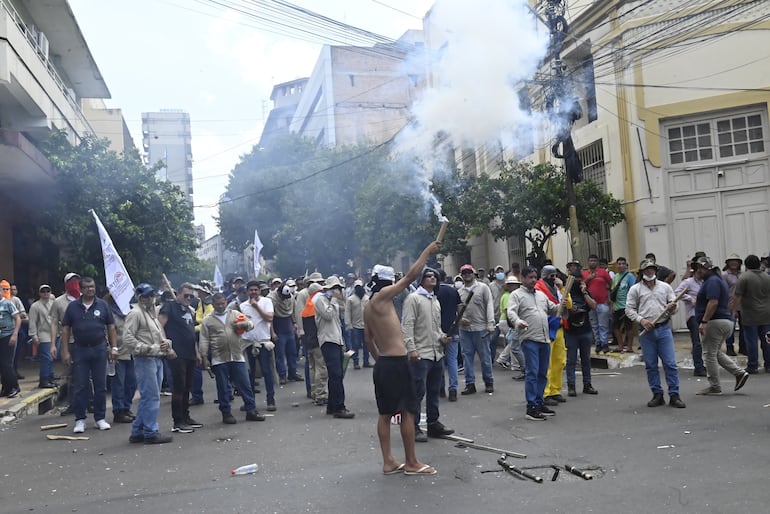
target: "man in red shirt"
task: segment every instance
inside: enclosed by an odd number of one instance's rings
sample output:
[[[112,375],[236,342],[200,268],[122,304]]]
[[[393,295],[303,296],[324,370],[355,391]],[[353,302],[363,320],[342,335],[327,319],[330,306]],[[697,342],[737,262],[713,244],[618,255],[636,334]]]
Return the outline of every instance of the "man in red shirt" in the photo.
[[[598,267],[599,261],[599,257],[592,253],[588,258],[588,269],[583,271],[582,276],[589,292],[597,304],[596,309],[589,311],[589,318],[593,333],[597,354],[601,352],[608,353],[609,349],[608,342],[608,338],[610,325],[611,311],[609,303],[609,291],[611,287],[612,280],[607,270]]]

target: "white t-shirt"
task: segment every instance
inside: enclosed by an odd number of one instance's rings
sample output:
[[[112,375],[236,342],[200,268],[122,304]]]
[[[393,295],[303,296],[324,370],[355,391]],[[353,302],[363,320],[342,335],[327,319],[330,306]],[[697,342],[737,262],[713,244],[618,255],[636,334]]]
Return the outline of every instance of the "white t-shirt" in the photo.
[[[271,339],[270,322],[264,320],[257,310],[247,301],[240,304],[240,309],[242,313],[250,318],[254,325],[253,329],[243,334],[242,339],[249,341],[266,341]],[[272,300],[261,296],[258,300],[258,304],[261,310],[266,313],[274,313]]]

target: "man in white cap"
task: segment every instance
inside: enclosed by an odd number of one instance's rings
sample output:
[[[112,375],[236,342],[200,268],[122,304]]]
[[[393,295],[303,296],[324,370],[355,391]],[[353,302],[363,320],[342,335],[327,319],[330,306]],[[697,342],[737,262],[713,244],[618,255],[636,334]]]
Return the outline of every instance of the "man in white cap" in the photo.
[[[318,339],[327,369],[328,379],[328,394],[327,413],[339,419],[352,419],[355,415],[345,407],[345,394],[343,382],[343,361],[344,343],[338,302],[341,302],[344,294],[343,287],[339,279],[332,275],[326,279],[322,292],[314,297],[315,305],[315,317]]]
[[[439,251],[440,243],[436,241],[426,247],[404,277],[394,284],[395,274],[392,267],[377,265],[373,270],[372,280],[368,285],[371,291],[370,300],[365,309],[365,341],[375,361],[373,378],[379,415],[377,425],[377,431],[383,458],[383,474],[390,475],[402,472],[411,475],[433,475],[437,473],[436,469],[419,461],[415,453],[415,416],[419,414],[414,388],[414,384],[408,361],[400,323],[393,304],[393,298],[402,292],[419,276],[429,257]],[[405,463],[398,463],[391,453],[390,418],[397,413],[401,414],[400,430],[405,453]]]

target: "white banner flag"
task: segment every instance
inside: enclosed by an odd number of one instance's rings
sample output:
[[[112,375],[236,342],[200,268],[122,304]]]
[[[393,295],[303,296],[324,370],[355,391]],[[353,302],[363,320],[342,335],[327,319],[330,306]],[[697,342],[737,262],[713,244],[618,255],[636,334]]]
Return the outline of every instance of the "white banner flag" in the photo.
[[[215,267],[213,282],[214,284],[218,289],[220,292],[223,288],[224,284],[224,280],[221,272],[217,264]]]
[[[95,211],[91,210],[97,226],[103,254],[106,283],[108,289],[120,310],[125,316],[130,310],[130,302],[134,294],[134,285],[125,267],[121,258],[115,249],[110,237]]]
[[[259,237],[256,229],[255,228],[254,245],[254,261],[253,265],[254,269],[254,274],[255,278],[258,277],[261,269],[260,260],[260,256],[263,245]]]

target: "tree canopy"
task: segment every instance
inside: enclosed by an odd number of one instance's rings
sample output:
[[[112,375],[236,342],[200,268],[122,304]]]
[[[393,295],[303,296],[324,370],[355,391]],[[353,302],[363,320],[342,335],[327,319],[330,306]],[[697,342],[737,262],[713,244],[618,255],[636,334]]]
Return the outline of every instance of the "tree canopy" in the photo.
[[[180,189],[165,181],[157,181],[154,170],[144,167],[135,149],[124,156],[108,150],[108,140],[88,136],[75,146],[71,145],[63,132],[56,132],[40,147],[56,168],[55,185],[56,193],[41,204],[41,222],[32,228],[34,237],[55,243],[59,250],[59,273],[75,270],[82,275],[104,277],[102,253],[98,234],[90,209],[96,212],[107,230],[133,281],[158,283],[163,272],[194,280],[203,271],[195,252],[198,245],[192,225],[192,210]],[[205,273],[211,275],[213,268]]]

